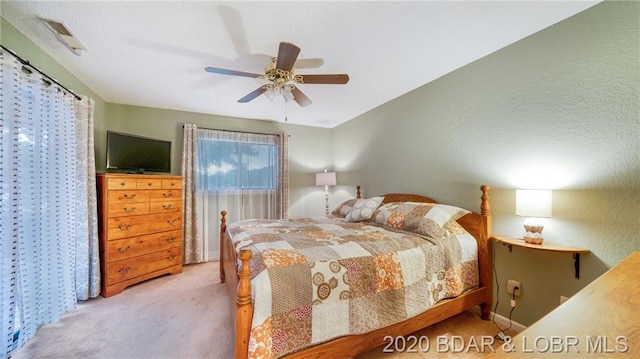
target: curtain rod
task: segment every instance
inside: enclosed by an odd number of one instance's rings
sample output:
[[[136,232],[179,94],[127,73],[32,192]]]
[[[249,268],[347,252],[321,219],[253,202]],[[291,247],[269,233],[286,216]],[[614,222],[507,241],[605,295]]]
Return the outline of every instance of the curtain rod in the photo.
[[[198,127],[198,129],[211,130],[215,131],[232,132],[245,133],[252,134],[269,135],[273,135],[280,136],[280,134],[278,133],[270,133],[254,132],[250,131],[232,130],[218,129],[212,128]],[[182,127],[184,128],[184,124]]]
[[[0,45],[2,49],[6,51],[15,57],[23,66],[27,66],[33,69],[46,78],[50,81],[54,83],[58,86],[63,89],[68,93],[74,96],[77,100],[83,100],[80,96],[76,94],[45,73],[33,65],[27,60],[21,57],[14,51],[5,47],[4,45]]]

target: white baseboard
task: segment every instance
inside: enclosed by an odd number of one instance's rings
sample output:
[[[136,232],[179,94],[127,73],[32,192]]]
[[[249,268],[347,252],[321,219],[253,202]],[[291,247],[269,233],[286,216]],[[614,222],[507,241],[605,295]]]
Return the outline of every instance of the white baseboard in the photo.
[[[505,328],[509,327],[510,323],[509,322],[509,318],[503,316],[499,314],[492,312],[490,312],[490,318],[493,318],[496,324],[497,323],[501,328]],[[513,321],[511,321],[511,330],[515,331],[517,333],[524,331],[527,327],[517,322]],[[495,319],[494,317],[494,313],[495,315]]]
[[[219,255],[219,250],[215,250],[217,251],[209,251],[208,254],[208,261],[219,261],[220,256]]]
[[[489,315],[489,319],[493,321],[502,328],[506,328],[510,326],[509,318],[503,316],[492,311],[491,311]],[[517,333],[524,331],[527,327],[515,321],[511,321],[511,327],[510,329]],[[477,306],[471,310],[480,315],[480,308]]]

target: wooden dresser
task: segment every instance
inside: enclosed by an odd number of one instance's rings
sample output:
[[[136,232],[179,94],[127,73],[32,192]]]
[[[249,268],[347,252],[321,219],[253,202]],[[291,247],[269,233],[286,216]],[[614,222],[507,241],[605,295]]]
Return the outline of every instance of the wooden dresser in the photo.
[[[102,282],[101,296],[107,297],[120,293],[128,286],[165,274],[176,274],[182,272],[183,255],[182,242],[183,225],[182,192],[182,176],[156,175],[114,174],[97,174],[99,227]]]

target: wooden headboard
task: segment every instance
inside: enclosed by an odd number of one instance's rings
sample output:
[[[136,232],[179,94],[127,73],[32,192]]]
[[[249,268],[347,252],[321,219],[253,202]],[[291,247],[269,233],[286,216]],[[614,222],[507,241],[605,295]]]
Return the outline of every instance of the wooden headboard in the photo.
[[[383,195],[384,198],[383,203],[400,202],[410,202],[431,203],[438,203],[438,202],[429,197],[424,196],[415,194],[388,193]]]
[[[382,203],[401,202],[412,202],[433,203],[438,203],[438,202],[428,197],[420,195],[414,194],[391,193],[383,195],[384,199]],[[361,186],[357,184],[356,189],[356,199],[362,199],[361,190]]]

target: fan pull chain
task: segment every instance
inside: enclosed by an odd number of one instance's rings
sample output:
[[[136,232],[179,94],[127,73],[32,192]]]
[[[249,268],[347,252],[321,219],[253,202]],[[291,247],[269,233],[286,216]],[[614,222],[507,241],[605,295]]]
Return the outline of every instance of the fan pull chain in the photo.
[[[288,122],[288,101],[285,96],[284,101],[285,99],[285,122]]]

